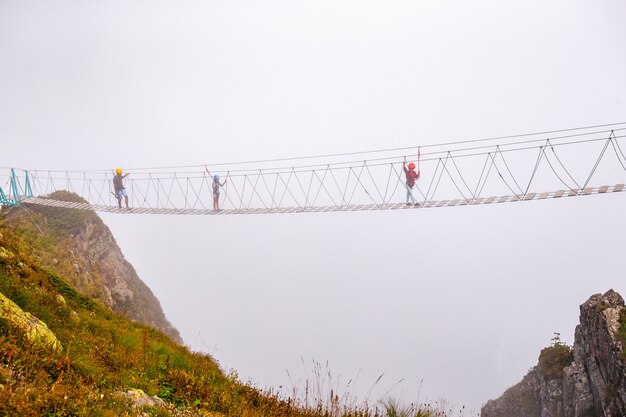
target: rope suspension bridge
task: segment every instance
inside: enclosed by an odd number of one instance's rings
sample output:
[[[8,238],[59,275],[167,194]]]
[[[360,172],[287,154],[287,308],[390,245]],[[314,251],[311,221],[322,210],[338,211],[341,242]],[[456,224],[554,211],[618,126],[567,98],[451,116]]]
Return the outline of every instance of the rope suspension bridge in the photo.
[[[528,201],[613,193],[623,191],[626,174],[626,156],[625,152],[626,122],[499,137],[449,142],[442,144],[301,157],[201,165],[124,169],[130,175],[123,182],[129,196],[129,208],[120,208],[114,190],[113,180],[115,173],[110,169],[75,171],[0,168],[0,204],[8,206],[35,205],[126,214],[218,215],[416,209]],[[421,177],[409,190],[403,165],[415,162]],[[59,196],[58,190],[69,191],[82,197],[81,201],[67,201]],[[219,209],[213,208],[214,190],[214,176],[218,175]],[[409,204],[408,191],[417,202]]]

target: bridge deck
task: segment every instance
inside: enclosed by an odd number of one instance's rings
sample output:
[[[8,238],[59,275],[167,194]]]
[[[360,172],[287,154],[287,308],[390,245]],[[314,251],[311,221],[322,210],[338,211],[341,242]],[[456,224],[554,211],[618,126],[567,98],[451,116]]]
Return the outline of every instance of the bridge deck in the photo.
[[[624,183],[611,186],[590,187],[582,190],[562,190],[540,193],[529,193],[523,196],[509,195],[496,197],[480,198],[466,200],[460,199],[421,202],[419,206],[407,205],[403,203],[381,204],[370,204],[335,206],[284,207],[272,208],[256,208],[226,209],[218,210],[189,208],[185,209],[175,208],[142,208],[120,209],[116,206],[62,201],[39,197],[25,197],[20,199],[20,203],[64,208],[121,214],[135,214],[208,215],[259,214],[313,213],[322,212],[389,210],[412,210],[422,208],[446,207],[476,205],[484,205],[496,203],[527,201],[554,198],[584,196],[624,191]]]

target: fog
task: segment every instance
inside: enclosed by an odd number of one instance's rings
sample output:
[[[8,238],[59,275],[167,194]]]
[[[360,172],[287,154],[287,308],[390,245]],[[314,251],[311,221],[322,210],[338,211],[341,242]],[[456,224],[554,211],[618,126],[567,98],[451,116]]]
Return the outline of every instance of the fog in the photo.
[[[36,169],[104,169],[183,165],[381,149],[626,121],[626,54],[624,49],[626,6],[622,1],[497,2],[243,1],[4,1],[0,1],[0,166]],[[235,369],[243,380],[253,380],[258,386],[290,388],[312,378],[312,361],[328,365],[339,387],[357,378],[354,394],[363,399],[378,377],[384,374],[370,400],[387,393],[412,401],[445,401],[475,410],[521,378],[556,331],[571,344],[580,306],[590,295],[612,288],[625,295],[623,193],[606,195],[497,205],[403,211],[200,217],[102,215],[126,256],[159,299],[166,314],[190,348],[212,354],[225,370]],[[618,165],[602,165],[591,185],[624,183],[626,173]],[[582,153],[568,158],[582,174],[594,160]]]

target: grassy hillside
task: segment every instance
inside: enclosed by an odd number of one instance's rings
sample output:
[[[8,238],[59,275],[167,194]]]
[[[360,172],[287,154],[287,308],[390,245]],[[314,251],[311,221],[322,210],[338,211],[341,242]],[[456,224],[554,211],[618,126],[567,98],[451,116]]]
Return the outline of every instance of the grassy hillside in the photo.
[[[235,416],[298,416],[307,417],[322,416],[371,417],[389,414],[343,406],[332,392],[328,401],[306,409],[293,400],[283,400],[272,394],[241,383],[233,376],[225,375],[210,356],[192,352],[156,330],[131,321],[76,291],[61,277],[44,268],[20,249],[21,241],[0,220],[0,292],[26,311],[45,322],[64,347],[62,354],[31,345],[24,335],[7,320],[0,318],[0,415],[19,416]],[[128,399],[118,393],[138,388],[151,396],[157,396],[166,401],[166,406],[134,408]],[[411,411],[410,415],[430,416],[426,411]],[[390,415],[403,415],[395,405]]]
[[[27,255],[20,252],[18,243],[4,225],[0,224],[0,292],[27,311],[44,321],[65,347],[64,353],[59,356],[48,350],[31,346],[19,331],[11,327],[6,320],[0,318],[0,415],[43,416],[87,415],[92,416],[136,415],[139,411],[131,408],[123,397],[113,394],[117,391],[126,391],[131,388],[141,389],[150,395],[158,396],[170,404],[169,409],[149,409],[149,415],[212,415],[209,411],[228,415],[255,416],[310,416],[318,414],[297,410],[285,402],[240,383],[233,377],[226,376],[211,357],[191,352],[154,329],[132,322],[74,290],[59,277],[40,267]]]
[[[0,292],[46,323],[66,348],[60,357],[49,350],[32,347],[20,332],[11,328],[6,319],[0,322],[0,415],[45,416],[60,415],[122,415],[134,413],[123,398],[112,394],[116,391],[125,391],[131,388],[139,388],[151,395],[157,395],[174,405],[221,412],[234,415],[263,415],[267,412],[279,415],[290,415],[289,406],[274,399],[262,396],[255,390],[244,386],[225,376],[210,357],[191,352],[155,330],[130,321],[78,293],[58,277],[39,267],[27,256],[21,253],[9,232],[1,224]]]

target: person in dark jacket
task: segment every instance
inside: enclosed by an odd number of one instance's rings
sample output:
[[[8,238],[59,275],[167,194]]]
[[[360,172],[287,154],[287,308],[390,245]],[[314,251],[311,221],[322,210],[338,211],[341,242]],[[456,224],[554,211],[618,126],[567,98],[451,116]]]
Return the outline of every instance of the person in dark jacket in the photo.
[[[123,183],[123,179],[127,177],[129,173],[122,175],[122,169],[118,167],[115,171],[115,176],[113,177],[114,193],[118,201],[118,205],[121,210],[122,207],[121,202],[123,197],[125,200],[125,205],[127,209],[129,208],[128,195],[125,188]]]

